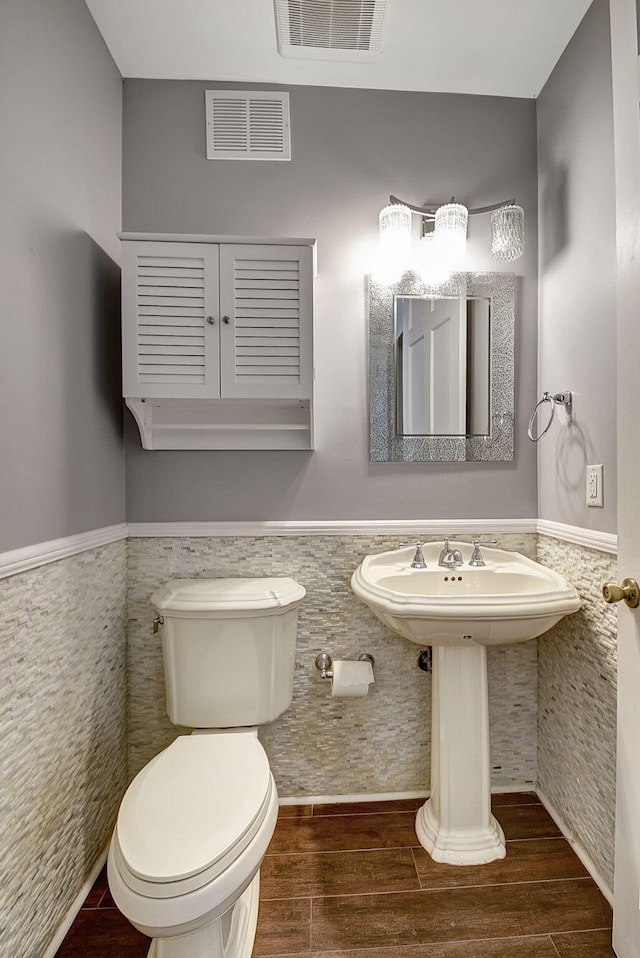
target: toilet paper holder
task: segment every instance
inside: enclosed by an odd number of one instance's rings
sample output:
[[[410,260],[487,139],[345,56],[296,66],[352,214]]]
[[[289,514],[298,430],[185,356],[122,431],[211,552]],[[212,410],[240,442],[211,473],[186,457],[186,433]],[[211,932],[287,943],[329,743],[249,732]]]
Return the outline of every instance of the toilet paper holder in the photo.
[[[322,679],[329,679],[333,678],[333,672],[332,668],[333,662],[331,656],[325,652],[320,652],[315,659],[315,666],[320,671]],[[372,654],[367,653],[363,653],[358,656],[358,661],[369,661],[373,669],[375,665],[375,660]]]

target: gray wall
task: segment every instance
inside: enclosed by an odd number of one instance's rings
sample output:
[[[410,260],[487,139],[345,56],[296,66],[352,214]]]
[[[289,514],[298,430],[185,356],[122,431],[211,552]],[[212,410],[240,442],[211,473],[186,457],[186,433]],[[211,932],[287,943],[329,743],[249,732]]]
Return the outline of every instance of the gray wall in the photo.
[[[124,520],[124,465],[119,370],[119,230],[121,187],[121,80],[83,0],[1,0],[0,9],[0,441],[1,456],[0,552],[117,523]],[[22,958],[43,955],[107,841],[126,781],[125,622],[126,544],[120,542],[0,580],[0,679],[4,693],[0,724],[1,821],[0,826],[1,954]]]
[[[538,99],[540,198],[539,390],[573,389],[575,399],[572,425],[556,423],[539,444],[539,517],[603,531],[616,531],[616,246],[609,3],[605,0],[594,1]],[[538,546],[538,559],[563,574],[579,589],[583,604],[579,612],[564,619],[539,640],[538,783],[611,889],[613,885],[615,790],[617,642],[615,613],[602,605],[601,582],[617,577],[615,557],[541,536]],[[605,464],[605,509],[586,508],[584,472],[586,463]]]
[[[116,236],[120,220],[121,172],[121,80],[83,0],[4,0],[0,6],[0,378],[2,493],[0,501],[0,551],[8,550],[123,521],[124,515],[124,482],[119,366],[119,246]]]
[[[595,0],[538,99],[538,160],[540,180],[540,263],[539,390],[557,391],[568,388],[574,392],[574,419],[570,428],[556,423],[539,445],[539,517],[603,531],[616,531],[616,377],[615,210],[610,38],[607,0]],[[602,510],[585,506],[585,464],[604,463],[605,477],[605,505]]]
[[[143,452],[136,429],[127,413],[127,515],[132,521],[461,517],[528,517],[536,514],[535,450],[526,438],[526,422],[535,397],[537,270],[535,102],[531,101],[454,95],[291,87],[293,162],[207,161],[205,157],[204,89],[222,84],[181,81],[125,81],[123,140],[123,229],[133,231],[299,236],[317,236],[319,266],[316,301],[316,452]],[[522,276],[517,324],[518,422],[515,462],[500,464],[368,464],[364,279],[376,244],[377,214],[392,192],[413,202],[457,198],[477,206],[516,195],[528,215],[528,246],[525,258],[515,265]],[[494,269],[488,250],[489,217],[477,217],[471,222],[468,268]]]

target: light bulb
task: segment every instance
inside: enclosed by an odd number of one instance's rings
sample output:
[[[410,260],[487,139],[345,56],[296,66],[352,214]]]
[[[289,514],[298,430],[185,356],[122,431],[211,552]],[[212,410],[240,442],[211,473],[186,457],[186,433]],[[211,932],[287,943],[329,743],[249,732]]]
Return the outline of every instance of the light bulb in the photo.
[[[412,221],[411,210],[403,204],[392,204],[385,207],[380,213],[379,218],[380,240],[380,270],[394,276],[398,277],[409,268],[411,259]]]
[[[468,218],[468,211],[465,206],[455,203],[450,203],[437,208],[435,216],[435,231],[440,247],[441,253],[451,268],[461,261],[465,254]]]

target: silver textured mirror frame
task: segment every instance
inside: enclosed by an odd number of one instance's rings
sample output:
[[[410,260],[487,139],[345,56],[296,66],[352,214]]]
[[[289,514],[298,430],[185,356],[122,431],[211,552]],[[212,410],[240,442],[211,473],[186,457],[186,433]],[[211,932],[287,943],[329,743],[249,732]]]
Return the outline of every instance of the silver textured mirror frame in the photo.
[[[515,325],[515,274],[503,272],[465,272],[453,274],[449,281],[437,287],[426,287],[414,273],[406,274],[400,282],[392,285],[380,284],[372,278],[368,279],[369,431],[370,462],[404,462],[509,461],[514,459],[514,347]],[[485,436],[405,436],[396,434],[395,425],[394,296],[464,296],[485,297],[491,299],[490,316],[491,355],[490,360],[490,433]]]

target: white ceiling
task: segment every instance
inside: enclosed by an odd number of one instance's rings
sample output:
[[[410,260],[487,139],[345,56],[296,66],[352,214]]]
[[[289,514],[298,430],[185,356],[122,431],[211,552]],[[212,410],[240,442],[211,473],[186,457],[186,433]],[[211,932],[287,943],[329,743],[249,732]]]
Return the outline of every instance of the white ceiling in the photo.
[[[273,0],[85,0],[123,77],[220,80],[403,90],[468,93],[521,97],[537,96],[592,0],[389,0],[382,52],[370,63],[326,62],[283,58],[277,52]]]

